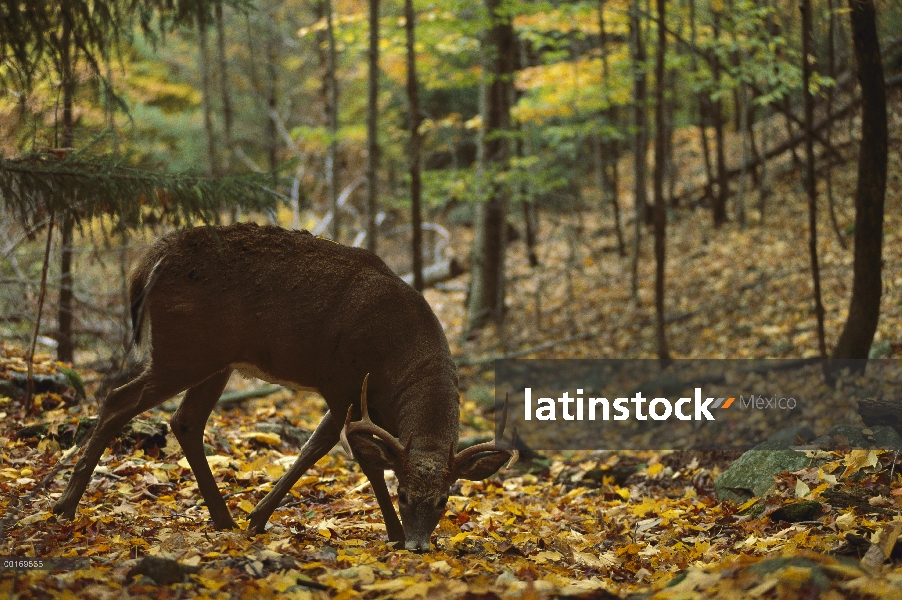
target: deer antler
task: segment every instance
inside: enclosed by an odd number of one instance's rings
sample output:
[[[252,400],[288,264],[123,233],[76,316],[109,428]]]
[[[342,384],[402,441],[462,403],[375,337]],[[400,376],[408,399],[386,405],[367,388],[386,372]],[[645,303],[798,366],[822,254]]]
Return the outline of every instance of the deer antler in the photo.
[[[349,456],[353,456],[348,440],[348,434],[368,434],[378,437],[393,449],[398,457],[403,459],[409,455],[412,439],[412,433],[409,437],[406,446],[402,447],[398,440],[385,430],[374,423],[369,417],[367,405],[367,386],[369,373],[367,373],[363,382],[361,396],[361,420],[351,423],[353,405],[349,407],[345,423],[340,435],[341,444]]]
[[[501,450],[507,449],[497,447],[498,441],[503,435],[506,424],[509,397],[506,393],[501,419],[501,426],[495,437],[492,441],[478,444],[466,448],[461,452],[455,455],[455,449],[454,445],[451,446],[450,455],[450,463],[452,466],[465,460],[481,452]],[[516,427],[513,434],[512,448],[508,451],[515,460],[518,456],[518,452],[513,447],[516,441]]]

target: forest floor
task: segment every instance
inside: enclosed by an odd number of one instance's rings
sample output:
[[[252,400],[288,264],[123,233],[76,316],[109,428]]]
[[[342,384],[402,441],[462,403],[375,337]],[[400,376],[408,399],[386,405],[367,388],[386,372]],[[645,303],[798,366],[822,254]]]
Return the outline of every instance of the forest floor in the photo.
[[[434,537],[435,551],[423,555],[396,550],[385,542],[381,513],[362,472],[337,448],[302,477],[264,535],[213,531],[182,451],[171,435],[138,445],[119,440],[103,458],[73,522],[59,520],[49,509],[70,475],[67,468],[40,485],[63,455],[60,440],[84,417],[96,414],[96,401],[43,393],[38,411],[26,418],[18,401],[0,398],[0,505],[8,526],[1,553],[11,556],[90,557],[91,569],[61,572],[0,570],[0,595],[47,598],[143,596],[154,598],[544,598],[548,597],[763,598],[898,598],[902,589],[902,560],[894,552],[887,563],[864,556],[874,546],[890,551],[901,530],[902,478],[896,471],[902,462],[893,452],[837,453],[828,464],[778,476],[762,511],[715,500],[712,482],[729,463],[711,455],[661,452],[568,452],[506,470],[484,482],[458,482]],[[630,293],[629,258],[619,257],[607,212],[588,211],[581,215],[542,214],[538,267],[529,268],[522,242],[510,246],[507,319],[467,340],[463,334],[465,277],[425,293],[447,332],[455,356],[474,364],[462,369],[462,438],[490,430],[485,401],[492,393],[491,358],[556,342],[529,356],[565,358],[655,357],[651,239],[647,236],[640,259],[638,303]],[[667,279],[668,342],[673,356],[699,358],[803,357],[817,354],[808,245],[807,206],[796,170],[776,174],[765,225],[751,212],[747,228],[733,222],[715,230],[704,208],[675,210],[669,225]],[[298,445],[275,432],[286,425],[310,431],[324,410],[321,398],[284,391],[215,411],[207,427],[208,457],[238,525],[293,460]],[[902,350],[902,144],[891,144],[885,227],[882,314],[875,341],[884,357]],[[829,221],[822,193],[819,243],[828,348],[837,341],[850,298],[852,251],[841,247]],[[855,169],[852,163],[833,171],[838,220],[850,246]],[[185,581],[158,586],[152,577],[129,572],[147,555],[176,559]],[[772,517],[775,510],[801,499],[821,501],[822,513],[794,524]],[[5,344],[0,353],[0,377],[23,369],[23,352]],[[823,495],[832,489],[863,500],[859,505],[842,506]],[[21,434],[20,428],[35,421],[50,424],[45,434]],[[37,372],[55,372],[59,365],[41,356]],[[150,414],[164,419],[174,407],[168,402]],[[467,236],[458,236],[455,251],[466,253]],[[899,133],[902,118],[891,116],[891,132]],[[233,377],[232,388],[254,385]]]

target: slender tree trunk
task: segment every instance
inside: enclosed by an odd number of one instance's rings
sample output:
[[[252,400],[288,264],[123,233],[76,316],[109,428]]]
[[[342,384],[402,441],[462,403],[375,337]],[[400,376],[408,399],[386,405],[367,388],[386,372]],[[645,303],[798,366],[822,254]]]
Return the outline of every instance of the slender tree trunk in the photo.
[[[705,199],[713,209],[714,203],[713,189],[714,183],[714,175],[707,132],[708,116],[712,110],[709,97],[702,91],[697,95],[699,115],[698,124],[703,161],[705,166],[706,182],[704,190]],[[697,34],[696,23],[695,0],[689,0],[689,19],[691,44],[693,48],[697,47]],[[696,53],[691,53],[692,71],[698,73],[698,63]]]
[[[501,325],[504,316],[505,284],[504,264],[506,223],[505,191],[492,182],[488,191],[488,198],[480,205],[474,242],[471,283],[467,309],[468,332],[480,328],[490,319]],[[489,67],[486,72],[490,79],[487,83],[482,155],[486,168],[500,171],[506,168],[509,155],[508,141],[501,134],[510,128],[510,92],[508,88],[513,70],[515,39],[512,23],[509,15],[499,14],[502,4],[501,0],[484,0],[492,23],[486,37]]]
[[[714,122],[717,160],[717,170],[718,190],[712,208],[712,214],[714,226],[719,227],[727,221],[726,206],[729,193],[729,187],[727,174],[724,141],[722,101],[718,98],[712,101],[712,117]],[[714,57],[712,67],[715,90],[719,89],[721,81],[721,68],[718,58]],[[719,43],[720,31],[720,16],[716,10],[713,14],[714,27],[713,27],[715,43]]]
[[[217,35],[217,53],[223,120],[223,150],[221,171],[224,175],[229,172],[232,147],[232,123],[233,119],[225,44],[225,32],[222,0],[217,0],[215,4],[215,16]]]
[[[666,22],[665,0],[657,0],[658,26],[658,38],[655,74],[655,168],[653,185],[654,189],[654,245],[656,264],[655,295],[657,352],[659,360],[670,360],[665,328],[665,309],[666,219],[664,191],[664,177],[666,168],[667,130],[665,119],[664,92],[665,84]]]
[[[415,16],[412,0],[405,0],[404,6],[407,56],[407,84],[410,136],[409,158],[410,164],[412,220],[412,267],[414,288],[421,293],[424,289],[423,270],[421,198],[420,163],[420,147],[421,143],[419,128],[421,119],[420,115],[416,69],[415,38]]]
[[[856,214],[855,219],[852,297],[847,319],[832,356],[837,359],[867,359],[879,319],[882,288],[882,249],[884,205],[887,170],[888,141],[886,97],[882,61],[877,32],[874,0],[849,0],[851,26],[854,49],[862,95],[861,141],[859,150],[858,177],[855,199]]]
[[[74,358],[73,306],[74,302],[72,272],[74,219],[73,213],[75,198],[70,198],[73,205],[63,216],[61,226],[60,292],[59,299],[57,346],[57,359],[64,362],[72,362]],[[61,45],[62,86],[63,90],[62,133],[59,146],[67,151],[71,151],[74,145],[74,116],[73,112],[75,91],[74,61],[71,30],[69,20],[64,18]]]
[[[322,4],[325,14],[327,27],[326,31],[328,44],[327,79],[329,91],[329,99],[328,114],[330,138],[326,164],[327,183],[332,215],[332,240],[339,242],[340,226],[338,199],[337,152],[338,118],[338,100],[336,68],[337,62],[331,0],[323,0]]]
[[[198,7],[197,23],[199,46],[199,53],[198,64],[201,77],[202,107],[207,146],[207,175],[219,175],[219,162],[217,158],[215,134],[213,129],[212,112],[212,97],[210,76],[208,63],[207,38],[207,22],[206,5]]]
[[[828,0],[828,9],[829,13],[827,49],[828,58],[827,63],[828,76],[835,81],[836,77],[835,40],[835,14],[833,0]],[[847,247],[845,239],[837,221],[832,181],[832,168],[828,166],[824,172],[828,202],[828,207],[832,225],[838,241],[843,249]],[[833,104],[835,93],[835,86],[829,86],[826,90],[827,97],[826,102],[826,115],[827,125],[825,136],[828,146],[832,144],[832,124]]]
[[[276,120],[274,116],[278,107],[278,70],[277,72],[279,42],[274,32],[269,32],[267,39],[267,102],[268,110],[266,131],[267,135],[267,144],[269,167],[272,177],[274,189],[278,182],[278,152],[279,144]]]
[[[379,53],[379,0],[369,0],[369,51],[367,123],[367,162],[366,166],[367,186],[367,249],[375,253],[377,249],[377,242],[378,182],[377,178],[379,159],[378,126]]]
[[[646,171],[647,129],[647,107],[646,76],[644,70],[644,65],[646,58],[642,35],[638,0],[634,0],[631,4],[630,23],[633,51],[634,83],[634,122],[636,128],[634,158],[634,187],[635,207],[634,240],[631,270],[631,292],[634,300],[638,302],[638,266],[641,243],[642,226],[647,208]]]
[[[537,227],[535,213],[535,206],[528,196],[527,184],[524,181],[519,188],[520,201],[523,212],[524,219],[525,239],[528,260],[530,267],[536,267],[539,263],[536,251],[536,231]],[[521,159],[525,157],[525,153],[523,137],[522,125],[518,125],[519,133],[515,146],[516,158]]]
[[[737,111],[739,115],[739,130],[741,138],[741,169],[738,194],[737,199],[737,219],[740,226],[746,228],[745,200],[746,184],[747,175],[746,168],[749,142],[748,125],[747,87],[744,82],[740,82],[737,92]]]
[[[616,235],[618,246],[618,253],[621,257],[626,255],[626,251],[620,216],[619,197],[619,173],[615,174],[618,169],[618,144],[616,138],[605,140],[599,140],[601,177],[599,181],[603,198],[607,197],[612,207]],[[598,7],[598,13],[600,33],[600,42],[602,57],[602,77],[604,87],[609,85],[610,60],[604,12],[604,6],[607,0],[599,0]],[[607,100],[608,106],[604,112],[608,126],[613,127],[617,124],[619,115],[616,107],[612,105],[609,96]]]
[[[805,181],[809,207],[809,248],[812,272],[819,353],[822,358],[827,358],[825,341],[824,322],[824,308],[822,304],[817,239],[817,197],[814,150],[813,144],[814,140],[814,99],[809,88],[813,66],[812,20],[810,0],[801,0],[800,6],[802,15],[802,38],[803,88],[806,138],[805,142],[806,162]]]

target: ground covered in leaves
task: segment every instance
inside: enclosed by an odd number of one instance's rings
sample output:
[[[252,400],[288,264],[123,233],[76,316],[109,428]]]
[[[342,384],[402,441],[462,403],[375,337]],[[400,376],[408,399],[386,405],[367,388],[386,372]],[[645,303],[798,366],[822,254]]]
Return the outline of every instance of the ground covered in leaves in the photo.
[[[682,599],[703,592],[710,597],[897,597],[902,585],[902,566],[891,552],[902,527],[897,515],[902,499],[901,459],[891,452],[863,451],[836,453],[826,465],[779,476],[767,502],[719,503],[713,495],[713,480],[733,457],[701,452],[581,452],[521,463],[484,482],[458,482],[434,538],[435,552],[421,555],[395,549],[385,542],[381,514],[364,475],[339,448],[332,452],[299,481],[262,536],[212,530],[188,465],[172,435],[153,434],[173,406],[169,404],[145,415],[145,434],[119,438],[102,460],[72,522],[59,520],[49,509],[67,481],[67,470],[52,476],[45,487],[31,493],[52,470],[94,406],[68,391],[41,393],[38,411],[26,420],[17,399],[4,398],[0,464],[0,502],[8,525],[2,554],[20,557],[90,557],[90,569],[70,571],[0,571],[0,593],[40,598],[71,597],[114,598],[124,594],[150,597],[437,598],[653,597]],[[291,463],[305,432],[312,429],[323,405],[317,397],[284,392],[215,412],[208,427],[208,458],[238,525]],[[488,428],[479,405],[463,396],[464,437]],[[0,375],[24,369],[23,352],[4,345]],[[800,522],[784,509],[800,503],[802,497],[822,504]],[[39,373],[53,373],[55,364],[46,359],[36,366]],[[836,503],[838,489],[858,503]],[[21,427],[30,420],[49,425],[42,430]]]

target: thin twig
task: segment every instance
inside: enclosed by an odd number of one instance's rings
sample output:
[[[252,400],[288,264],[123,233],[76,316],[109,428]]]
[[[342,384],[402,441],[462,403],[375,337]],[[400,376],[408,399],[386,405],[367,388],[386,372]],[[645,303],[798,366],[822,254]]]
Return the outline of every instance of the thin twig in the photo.
[[[35,352],[39,331],[46,289],[46,283],[49,264],[49,260],[54,222],[54,213],[51,211],[44,257],[37,310],[27,364],[27,374],[26,397],[24,407],[26,415],[31,411],[32,407],[34,383],[33,380],[33,365]]]

